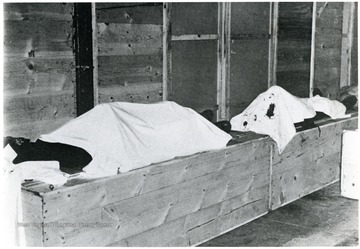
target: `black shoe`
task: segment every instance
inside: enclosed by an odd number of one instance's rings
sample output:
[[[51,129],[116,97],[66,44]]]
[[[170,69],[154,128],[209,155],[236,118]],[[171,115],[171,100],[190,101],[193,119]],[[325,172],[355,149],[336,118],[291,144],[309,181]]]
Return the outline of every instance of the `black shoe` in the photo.
[[[224,131],[228,133],[231,131],[231,123],[228,121],[221,121],[213,123],[219,128]]]

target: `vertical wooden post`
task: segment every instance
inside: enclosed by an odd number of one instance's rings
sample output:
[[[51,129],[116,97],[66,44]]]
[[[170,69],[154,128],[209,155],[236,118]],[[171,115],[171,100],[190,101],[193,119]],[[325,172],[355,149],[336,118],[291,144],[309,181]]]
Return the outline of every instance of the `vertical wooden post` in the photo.
[[[270,4],[270,9],[269,32],[270,36],[269,45],[269,53],[268,74],[268,87],[270,87],[274,85],[276,85],[276,78],[277,56],[277,47],[278,39],[277,41],[278,25],[278,9],[279,7],[278,2],[273,2],[271,3]]]
[[[171,95],[172,91],[172,81],[171,77],[172,65],[171,41],[171,3],[163,3],[163,88],[162,86],[163,94],[162,98],[164,102],[165,101],[169,99],[169,92]]]
[[[94,101],[94,105],[97,105],[98,103],[98,41],[97,36],[98,38],[97,31],[96,10],[96,3],[94,2],[91,3],[92,9],[92,29],[93,49],[93,81]]]
[[[217,103],[218,107],[217,116],[217,120],[228,119],[230,115],[229,110],[230,83],[230,42],[231,24],[231,3],[227,2],[219,2],[218,5],[218,34],[219,36],[217,46],[218,53],[217,70]]]
[[[351,54],[352,50],[353,30],[354,14],[355,6],[355,2],[344,2],[343,13],[342,39],[341,63],[340,82],[340,87],[347,86],[351,84]]]
[[[93,75],[93,43],[91,38],[92,36],[92,7],[90,3],[74,3],[74,23],[75,33],[74,38],[75,42],[75,46],[74,53],[75,51],[76,74],[76,106],[77,116],[82,114],[93,108],[94,104]]]
[[[310,66],[310,73],[309,92],[309,97],[311,97],[313,96],[312,91],[313,93],[314,84],[314,80],[315,74],[314,76],[315,66],[315,52],[316,26],[317,8],[316,2],[313,3],[312,20],[312,26],[311,43],[311,47]]]

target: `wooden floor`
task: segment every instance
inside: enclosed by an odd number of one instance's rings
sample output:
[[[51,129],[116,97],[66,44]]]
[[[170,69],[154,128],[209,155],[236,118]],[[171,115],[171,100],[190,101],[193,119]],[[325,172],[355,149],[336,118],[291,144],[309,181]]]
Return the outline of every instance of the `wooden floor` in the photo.
[[[358,201],[346,198],[340,196],[340,183],[338,182],[276,210],[256,220],[205,243],[199,246],[234,247],[277,247],[284,246],[288,247],[317,246],[358,246],[359,231],[358,228]]]

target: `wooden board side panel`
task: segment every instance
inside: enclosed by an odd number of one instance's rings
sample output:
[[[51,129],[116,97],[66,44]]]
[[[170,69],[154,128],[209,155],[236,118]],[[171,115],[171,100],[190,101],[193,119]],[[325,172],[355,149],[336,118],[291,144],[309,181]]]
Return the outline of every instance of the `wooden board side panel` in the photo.
[[[20,234],[23,230],[25,237],[26,246],[44,246],[43,235],[43,205],[42,198],[30,192],[25,191],[21,191],[22,207],[22,224],[17,225],[20,230]]]
[[[320,129],[315,128],[298,133],[287,146],[281,155],[278,154],[276,146],[274,146],[273,156],[272,160],[273,164],[272,169],[272,179],[271,208],[275,209],[290,202],[317,190],[339,179],[340,173],[341,136],[344,129],[353,129],[357,127],[357,117],[321,126]]]
[[[265,138],[238,146],[237,151],[235,146],[223,150],[204,153],[192,157],[180,159],[175,163],[170,161],[157,166],[146,167],[135,171],[121,177],[112,178],[112,184],[108,181],[91,182],[83,187],[70,191],[60,189],[56,192],[44,193],[44,221],[65,223],[74,222],[80,223],[105,224],[109,225],[91,227],[69,226],[62,229],[51,229],[47,230],[48,245],[82,245],[91,241],[92,245],[109,245],[115,243],[138,246],[145,245],[162,245],[173,246],[194,244],[204,240],[199,229],[203,224],[205,230],[215,236],[225,229],[229,229],[260,215],[266,212],[269,198],[269,186],[270,148]],[[245,157],[249,160],[235,162],[234,158]],[[254,159],[249,159],[249,151],[256,152],[251,155]],[[225,221],[230,223],[218,227]],[[241,151],[245,148],[246,155]]]

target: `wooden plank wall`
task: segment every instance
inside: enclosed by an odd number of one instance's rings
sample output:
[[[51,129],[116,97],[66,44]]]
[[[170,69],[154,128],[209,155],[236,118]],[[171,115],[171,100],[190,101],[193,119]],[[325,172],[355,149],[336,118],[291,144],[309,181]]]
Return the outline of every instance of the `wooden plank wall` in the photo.
[[[73,22],[72,18],[73,4],[59,3],[50,4],[40,3],[25,4],[19,3],[5,3],[4,8],[4,78],[3,82],[4,106],[4,136],[21,136],[35,139],[41,134],[49,132],[63,124],[75,116],[75,97],[74,93],[75,77],[73,46]]]
[[[279,2],[278,32],[277,68],[276,75],[277,84],[289,92],[300,97],[309,97],[310,68],[311,46],[312,16],[312,7],[313,3],[309,2],[302,3],[300,2]]]
[[[190,107],[197,111],[202,111],[205,109],[217,110],[217,55],[218,9],[218,3],[172,3],[171,16],[171,29],[173,38],[171,43],[172,61],[171,77],[172,81],[169,86],[168,99],[176,102],[183,106]],[[210,39],[206,38],[203,39],[204,35],[210,35]],[[174,36],[178,37],[175,40]]]
[[[343,7],[344,3],[338,2],[317,2],[316,9],[316,20],[315,43],[315,56],[314,79],[314,87],[318,88],[323,92],[324,96],[334,99],[340,86],[341,61],[342,43],[343,11]]]
[[[269,39],[270,39],[269,31],[270,9],[270,3],[238,2],[231,3],[231,42],[230,46],[231,50],[230,57],[230,115],[231,117],[240,113],[262,92],[266,91],[268,87]]]
[[[253,219],[266,213],[268,209],[269,185],[270,149],[268,137],[255,140],[231,146],[224,149],[195,154],[187,157],[179,158],[126,173],[78,185],[61,188],[41,194],[43,199],[43,212],[44,224],[58,224],[58,226],[52,226],[44,225],[44,246],[103,246],[107,245],[118,246],[185,246],[194,245]]]
[[[163,20],[162,13],[163,3],[96,3],[96,10],[98,53],[98,103],[118,101],[147,103],[161,101],[162,99],[162,40],[162,26]]]

